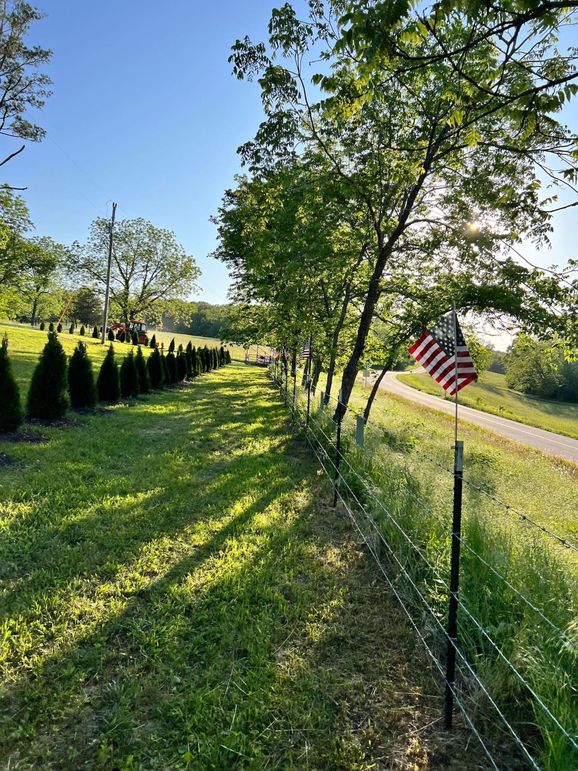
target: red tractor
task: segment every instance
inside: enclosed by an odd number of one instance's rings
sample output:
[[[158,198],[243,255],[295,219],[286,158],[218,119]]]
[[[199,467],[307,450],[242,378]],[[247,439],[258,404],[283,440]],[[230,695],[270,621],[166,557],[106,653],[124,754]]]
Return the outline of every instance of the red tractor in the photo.
[[[127,325],[118,322],[111,325],[111,329],[117,339],[124,333],[126,339],[128,335],[128,342],[132,337],[133,332],[136,332],[138,339],[138,343],[142,345],[148,345],[149,339],[147,333],[147,326],[145,322],[133,319],[131,319]]]

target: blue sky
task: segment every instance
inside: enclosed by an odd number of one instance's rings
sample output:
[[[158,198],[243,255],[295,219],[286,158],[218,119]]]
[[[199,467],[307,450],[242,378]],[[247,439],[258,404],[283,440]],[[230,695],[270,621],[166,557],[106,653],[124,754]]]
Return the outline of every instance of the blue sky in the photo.
[[[53,81],[53,94],[36,120],[47,130],[47,138],[40,144],[30,144],[23,154],[3,168],[8,183],[29,188],[24,194],[39,235],[49,235],[64,243],[85,239],[90,222],[97,216],[108,216],[113,199],[119,203],[118,217],[143,217],[174,231],[189,253],[194,255],[202,271],[200,300],[224,302],[229,281],[225,267],[208,256],[215,246],[215,229],[208,218],[217,211],[222,194],[240,168],[236,148],[252,136],[262,116],[257,85],[235,80],[227,60],[232,42],[246,34],[257,40],[265,39],[270,10],[282,0],[213,0],[171,0],[163,4],[150,0],[102,0],[96,3],[85,0],[35,0],[47,17],[34,27],[31,39],[54,50],[48,71]],[[521,250],[544,266],[576,256],[576,208],[557,216],[552,250],[537,254],[529,245]],[[578,103],[566,110],[567,122],[578,129]]]
[[[232,42],[246,34],[263,39],[274,0],[200,2],[196,0],[174,0],[161,4],[152,0],[99,0],[35,0],[47,16],[33,28],[31,39],[54,50],[48,72],[53,81],[53,94],[36,120],[48,131],[43,143],[29,145],[22,155],[4,167],[8,183],[29,188],[24,194],[38,233],[66,243],[85,238],[92,219],[110,214],[110,202],[119,202],[118,217],[141,216],[175,232],[179,241],[194,255],[203,273],[201,298],[211,302],[225,301],[228,279],[224,266],[207,256],[215,246],[215,227],[208,221],[240,166],[235,148],[253,135],[261,116],[258,88],[232,78],[227,60]]]

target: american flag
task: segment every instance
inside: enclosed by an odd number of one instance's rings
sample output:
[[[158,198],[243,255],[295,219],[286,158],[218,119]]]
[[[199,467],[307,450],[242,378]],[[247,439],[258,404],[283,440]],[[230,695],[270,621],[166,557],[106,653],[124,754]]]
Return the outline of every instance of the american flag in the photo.
[[[300,359],[309,359],[310,355],[310,346],[309,342],[305,342],[303,345],[302,350],[300,354]]]
[[[442,316],[435,327],[430,330],[426,330],[408,351],[441,386],[452,395],[477,379],[478,375],[467,347],[455,313],[453,309]],[[454,322],[456,327],[457,353],[454,338]],[[456,354],[457,356],[457,388],[456,385]]]

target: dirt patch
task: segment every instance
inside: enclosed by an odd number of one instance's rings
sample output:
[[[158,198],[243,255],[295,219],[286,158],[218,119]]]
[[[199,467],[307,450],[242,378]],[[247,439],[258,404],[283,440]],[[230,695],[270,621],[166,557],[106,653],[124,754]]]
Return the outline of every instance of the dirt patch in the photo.
[[[18,443],[39,444],[47,443],[47,438],[40,433],[28,431],[17,431],[15,432],[8,432],[0,433],[0,442],[12,443],[14,444]]]
[[[64,417],[55,420],[51,420],[32,418],[27,418],[26,422],[33,426],[37,426],[57,428],[68,428],[77,427],[85,425],[83,422],[75,418]]]

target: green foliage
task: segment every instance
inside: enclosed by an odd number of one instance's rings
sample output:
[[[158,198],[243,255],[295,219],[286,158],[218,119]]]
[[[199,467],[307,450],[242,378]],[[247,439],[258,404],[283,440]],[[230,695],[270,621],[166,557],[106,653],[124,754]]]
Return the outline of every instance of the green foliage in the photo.
[[[85,335],[85,329],[84,325],[81,325],[79,332],[80,337]]]
[[[199,354],[196,347],[192,345],[191,352],[192,374],[193,379],[194,378],[200,375],[200,365]]]
[[[57,327],[56,328],[57,333],[61,334],[60,333],[62,332],[62,328],[63,328],[61,323],[58,323]]]
[[[156,227],[142,218],[118,220],[115,225],[115,259],[112,264],[111,283],[111,307],[114,314],[125,321],[144,315],[154,317],[157,308],[187,295],[194,289],[200,272],[193,259],[177,241],[172,231]],[[87,242],[76,250],[75,263],[79,276],[89,282],[95,282],[104,288],[107,280],[109,228],[109,219],[97,218],[91,225]]]
[[[139,382],[138,372],[133,351],[131,350],[122,362],[120,369],[120,388],[121,396],[126,398],[131,397],[136,398],[139,394],[140,389]]]
[[[146,363],[151,387],[154,389],[162,389],[165,381],[165,376],[162,358],[161,354],[158,348],[155,347],[153,351],[148,358]]]
[[[66,356],[55,332],[48,332],[48,339],[32,377],[27,399],[27,413],[29,417],[48,420],[55,420],[63,417],[68,406],[67,387],[67,367]]]
[[[68,369],[68,386],[70,397],[70,403],[73,408],[91,408],[95,406],[97,398],[97,393],[94,378],[92,364],[87,351],[87,347],[85,343],[79,341],[75,350],[70,359]]]
[[[178,351],[176,358],[177,379],[180,383],[185,380],[187,376],[187,370],[186,357],[184,352],[182,349]]]
[[[168,353],[170,353],[174,352],[175,348],[175,338],[172,338],[169,344],[168,349]]]
[[[138,335],[136,331],[134,330],[133,329],[131,336],[131,341],[132,345],[137,345],[139,344]]]
[[[114,403],[118,402],[120,395],[119,373],[115,358],[114,348],[111,343],[101,366],[97,380],[97,391],[99,401]]]
[[[171,377],[169,371],[166,357],[161,350],[161,362],[163,378],[163,382],[165,386],[169,385],[174,381],[171,381]]]
[[[167,368],[168,380],[168,384],[174,384],[178,382],[178,377],[176,359],[174,352],[170,350],[169,346],[169,351],[165,359]]]
[[[139,386],[139,392],[146,395],[150,390],[151,384],[147,367],[147,363],[145,360],[141,347],[138,346],[135,359],[135,363],[137,370]]]
[[[95,325],[92,332],[92,338],[95,339],[99,339],[100,336],[99,333],[98,327]]]
[[[112,329],[109,329],[107,337],[109,341],[114,342],[115,338],[115,337],[114,333]]]
[[[538,341],[528,335],[521,334],[516,339],[504,358],[506,379],[508,386],[523,393],[528,393],[546,399],[557,399],[574,402],[578,402],[578,362],[567,362],[564,357],[564,349],[560,342],[553,340]]]
[[[39,327],[40,331],[44,331],[45,329],[45,325],[44,321],[41,321]]]
[[[70,309],[70,316],[84,325],[94,326],[103,317],[103,308],[101,294],[94,289],[90,287],[85,286],[75,290]]]
[[[69,329],[69,334],[74,334],[75,330],[75,328],[74,323],[71,323]]]
[[[23,415],[20,399],[19,389],[12,371],[10,359],[8,353],[8,337],[4,335],[0,344],[0,432],[15,432],[22,423]]]
[[[154,333],[150,339],[149,344],[149,345],[151,349],[155,349],[157,347],[156,336]]]
[[[48,330],[49,332],[53,332],[55,331],[53,322],[50,322],[49,325]]]

